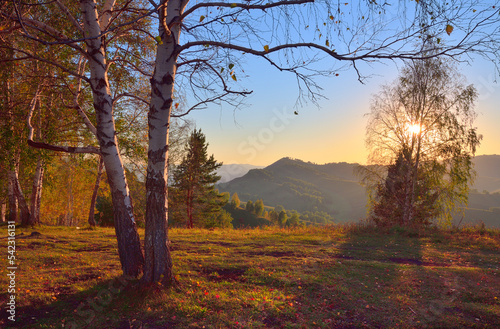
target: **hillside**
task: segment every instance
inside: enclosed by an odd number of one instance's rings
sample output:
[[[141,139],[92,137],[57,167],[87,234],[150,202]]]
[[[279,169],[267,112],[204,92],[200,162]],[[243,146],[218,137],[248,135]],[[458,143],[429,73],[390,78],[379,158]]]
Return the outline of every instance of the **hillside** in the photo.
[[[227,183],[218,185],[219,191],[224,192],[237,193],[242,201],[263,199],[268,206],[282,205],[287,209],[293,209],[300,212],[307,211],[324,211],[333,216],[337,222],[345,222],[353,219],[359,219],[365,216],[366,197],[364,188],[357,182],[353,172],[358,165],[344,163],[320,165],[287,158],[283,158],[263,169],[253,169],[246,174]]]
[[[257,169],[264,168],[261,166],[256,166],[248,164],[223,164],[217,171],[217,175],[221,176],[219,183],[223,183],[227,182],[244,175],[251,169]]]
[[[262,169],[253,169],[243,176],[217,186],[223,192],[237,193],[242,201],[263,199],[266,205],[272,206],[281,205],[288,209],[293,209],[300,212],[309,211],[324,211],[334,217],[335,222],[351,222],[366,217],[366,200],[365,189],[360,184],[354,172],[359,165],[346,163],[333,163],[320,165],[295,159],[283,158]],[[500,191],[500,155],[479,156],[474,159],[475,169],[478,173],[475,184],[472,188],[481,192],[485,190],[491,193],[471,193],[468,209],[463,220],[461,215],[456,217],[456,222],[471,223],[482,220],[489,226],[500,227],[500,216],[490,208],[500,207],[500,194],[492,192]]]
[[[478,175],[472,187],[480,192],[487,191],[493,193],[500,192],[500,155],[483,155],[473,158],[474,167]]]

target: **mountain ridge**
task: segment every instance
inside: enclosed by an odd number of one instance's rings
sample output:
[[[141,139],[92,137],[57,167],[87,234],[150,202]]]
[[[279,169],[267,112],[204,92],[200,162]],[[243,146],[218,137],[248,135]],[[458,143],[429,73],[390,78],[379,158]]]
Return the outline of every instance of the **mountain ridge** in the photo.
[[[354,173],[361,164],[344,162],[321,164],[322,165],[286,157],[280,159],[264,168],[252,168],[245,174],[230,181],[218,184],[218,188],[220,192],[238,193],[239,198],[243,201],[263,199],[266,205],[273,206],[282,205],[287,209],[301,211],[324,211],[333,216],[336,222],[344,222],[355,221],[366,217],[367,196],[364,188],[360,183],[360,178]],[[475,185],[471,188],[480,191],[486,190],[492,193],[500,190],[500,172],[495,168],[500,168],[500,155],[484,155],[473,159],[478,174]],[[493,194],[489,197],[485,194],[471,193],[469,208],[489,212],[492,207],[500,207],[500,194]],[[488,213],[480,213],[486,216],[493,216]]]
[[[347,221],[351,218],[361,219],[365,214],[366,199],[364,189],[359,183],[353,180],[354,174],[346,174],[346,166],[352,171],[357,164],[349,164],[343,163],[337,166],[327,165],[319,165],[297,159],[283,158],[262,169],[253,169],[243,176],[226,183],[218,185],[219,191],[224,192],[237,193],[242,201],[262,199],[270,206],[282,205],[287,209],[293,209],[300,212],[307,211],[325,211],[341,221]]]

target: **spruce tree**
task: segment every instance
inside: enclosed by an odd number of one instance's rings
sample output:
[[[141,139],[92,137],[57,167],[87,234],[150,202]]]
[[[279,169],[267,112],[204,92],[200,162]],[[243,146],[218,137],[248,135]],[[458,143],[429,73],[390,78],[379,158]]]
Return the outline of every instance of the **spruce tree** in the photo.
[[[223,197],[214,188],[214,184],[221,178],[216,174],[216,170],[223,164],[215,160],[214,155],[208,156],[207,151],[208,144],[204,134],[199,130],[195,129],[191,135],[188,141],[186,153],[179,166],[175,169],[173,177],[174,182],[173,185],[174,191],[178,205],[185,216],[188,228],[192,228],[197,224],[203,224],[204,220],[221,211],[221,207],[224,202]]]

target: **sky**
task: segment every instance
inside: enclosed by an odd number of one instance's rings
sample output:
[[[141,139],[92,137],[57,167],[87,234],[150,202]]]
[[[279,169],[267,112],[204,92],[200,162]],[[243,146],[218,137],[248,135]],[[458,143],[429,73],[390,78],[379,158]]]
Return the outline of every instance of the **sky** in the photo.
[[[320,164],[335,162],[344,162],[366,164],[368,154],[365,144],[365,129],[372,96],[381,90],[382,85],[391,83],[398,77],[398,67],[402,66],[401,62],[374,63],[370,66],[361,64],[360,69],[362,74],[369,77],[361,85],[353,68],[338,72],[340,76],[321,77],[316,80],[323,88],[322,94],[327,98],[319,101],[319,108],[311,102],[295,108],[298,92],[295,75],[278,71],[262,60],[257,58],[248,57],[241,65],[247,76],[243,77],[238,71],[238,84],[254,92],[245,101],[245,107],[236,110],[228,106],[211,105],[205,110],[192,112],[189,116],[205,134],[209,143],[209,153],[225,164],[249,164],[261,166],[267,166],[283,157],[291,157]],[[470,64],[460,64],[459,69],[467,77],[467,84],[474,84],[480,94],[474,110],[479,114],[476,123],[479,131],[484,137],[476,154],[500,154],[500,85],[496,80],[494,64],[476,57]]]
[[[249,60],[244,68],[248,76],[242,84],[249,89],[253,90],[253,94],[246,99],[246,107],[238,110],[228,107],[212,106],[205,110],[194,112],[190,117],[205,134],[209,143],[208,151],[225,164],[251,164],[261,166],[267,166],[283,157],[291,157],[320,164],[333,162],[366,163],[368,154],[365,144],[366,113],[370,112],[370,100],[373,94],[377,93],[383,84],[389,84],[398,76],[398,68],[395,63],[378,64],[372,69],[366,68],[365,74],[373,74],[361,85],[353,69],[341,73],[337,76],[318,79],[323,88],[323,93],[328,99],[319,101],[319,108],[311,103],[301,107],[294,107],[298,94],[295,78],[291,75],[279,72],[255,60]],[[467,78],[467,83],[475,85],[479,93],[475,108],[478,115],[476,125],[483,139],[476,155],[489,154],[500,154],[500,84],[496,82],[493,64],[480,60],[469,65],[461,64],[460,69]]]

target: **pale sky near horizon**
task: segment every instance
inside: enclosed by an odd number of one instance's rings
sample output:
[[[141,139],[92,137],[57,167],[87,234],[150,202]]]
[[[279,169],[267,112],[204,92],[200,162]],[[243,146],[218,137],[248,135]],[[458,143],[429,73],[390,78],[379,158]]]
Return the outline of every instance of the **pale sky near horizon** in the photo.
[[[231,108],[212,106],[207,109],[193,113],[190,117],[205,134],[209,143],[209,153],[214,155],[217,160],[227,164],[248,164],[267,166],[283,157],[291,157],[320,164],[333,162],[366,163],[368,154],[365,145],[365,128],[367,121],[365,114],[369,112],[370,100],[373,94],[378,92],[383,84],[392,83],[397,76],[398,69],[395,63],[376,64],[373,68],[365,67],[363,74],[374,75],[362,84],[358,81],[353,69],[341,72],[338,77],[324,78],[317,79],[323,88],[323,94],[329,99],[320,101],[320,109],[310,103],[303,107],[293,108],[298,95],[295,78],[291,75],[278,72],[267,65],[252,59],[244,67],[249,77],[242,79],[242,85],[254,92],[246,101],[247,107],[236,111]],[[478,132],[484,136],[483,140],[476,154],[500,154],[500,84],[495,82],[496,77],[493,64],[482,60],[477,60],[469,65],[462,64],[459,68],[467,79],[467,84],[474,84],[480,93],[475,108],[478,115],[476,122]],[[294,110],[298,110],[299,114],[294,116]]]

